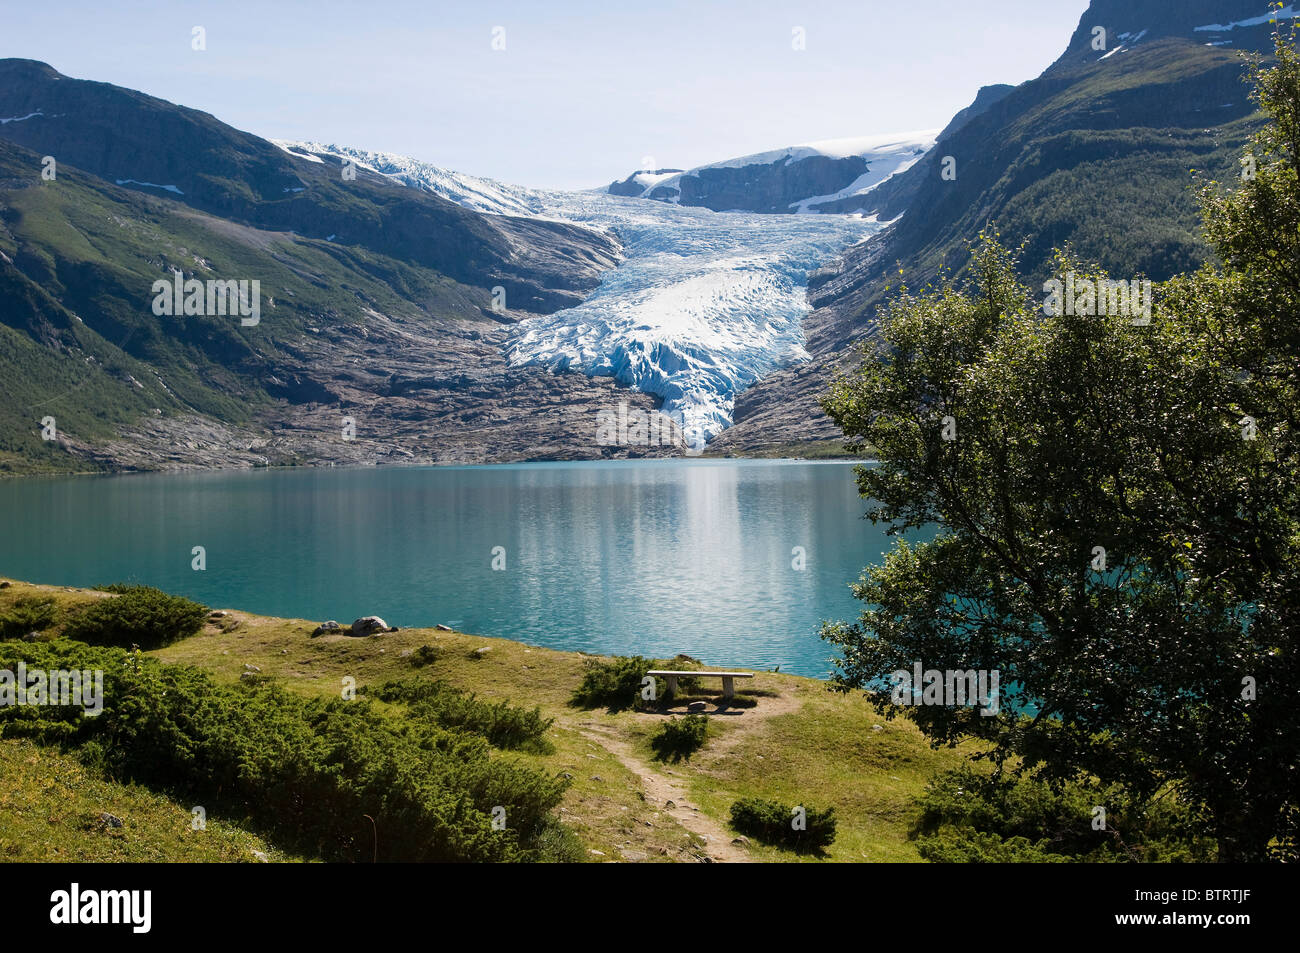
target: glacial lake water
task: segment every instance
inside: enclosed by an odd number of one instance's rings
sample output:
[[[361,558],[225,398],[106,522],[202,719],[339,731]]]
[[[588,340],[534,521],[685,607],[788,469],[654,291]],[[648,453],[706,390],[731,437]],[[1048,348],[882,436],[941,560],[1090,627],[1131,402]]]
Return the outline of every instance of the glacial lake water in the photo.
[[[666,658],[682,651],[714,665],[771,668],[817,677],[828,676],[833,648],[818,637],[822,619],[855,619],[861,607],[848,587],[892,545],[882,530],[863,519],[851,463],[678,460],[418,468],[299,469],[0,480],[0,574],[28,581],[83,587],[117,581],[143,582],[220,607],[345,624],[372,613],[397,626],[450,625],[462,631],[569,650]],[[194,546],[205,547],[206,570],[192,569]],[[801,547],[805,569],[795,569]]]

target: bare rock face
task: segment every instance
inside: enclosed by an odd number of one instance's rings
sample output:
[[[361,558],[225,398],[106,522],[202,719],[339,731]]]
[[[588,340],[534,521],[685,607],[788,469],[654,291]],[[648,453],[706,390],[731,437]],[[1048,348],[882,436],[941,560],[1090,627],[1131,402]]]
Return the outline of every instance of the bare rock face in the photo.
[[[681,205],[706,207],[715,211],[740,210],[769,213],[791,213],[793,204],[806,197],[831,194],[845,188],[867,171],[868,163],[861,155],[838,158],[814,156],[796,161],[782,159],[763,165],[751,165],[738,168],[704,168],[680,179]]]
[[[350,627],[351,634],[355,636],[366,636],[388,632],[392,630],[383,619],[377,616],[367,616],[355,620]]]
[[[597,414],[623,403],[646,412],[660,403],[653,395],[624,390],[611,378],[510,366],[503,355],[508,329],[519,316],[510,314],[506,324],[370,312],[363,324],[325,325],[281,346],[277,376],[296,375],[316,382],[335,396],[329,401],[298,403],[282,400],[271,404],[245,425],[226,424],[200,415],[146,417],[122,430],[118,439],[96,445],[67,436],[68,448],[79,457],[116,470],[141,471],[305,465],[324,466],[497,463],[536,460],[618,459],[682,454],[674,447],[601,446],[597,441]]]

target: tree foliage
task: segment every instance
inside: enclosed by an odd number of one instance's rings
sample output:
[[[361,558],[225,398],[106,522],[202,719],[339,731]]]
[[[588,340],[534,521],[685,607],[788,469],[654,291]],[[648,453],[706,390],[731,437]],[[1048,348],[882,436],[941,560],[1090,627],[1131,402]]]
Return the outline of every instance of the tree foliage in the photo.
[[[858,489],[872,501],[867,517],[902,537],[880,566],[869,568],[854,591],[868,605],[858,623],[826,625],[822,636],[840,648],[836,687],[867,689],[885,715],[908,711],[938,745],[973,736],[985,740],[995,764],[1061,786],[1083,777],[1120,789],[1136,804],[1173,792],[1216,840],[1221,861],[1296,857],[1300,779],[1297,637],[1300,626],[1300,196],[1300,66],[1293,35],[1278,39],[1276,62],[1253,67],[1254,95],[1269,121],[1253,142],[1247,175],[1232,188],[1204,182],[1201,199],[1206,235],[1221,261],[1158,287],[1152,323],[1136,327],[1130,315],[1048,314],[1018,274],[1017,257],[992,230],[979,236],[970,278],[960,287],[949,277],[917,294],[905,290],[882,311],[880,341],[867,343],[861,370],[837,381],[823,405],[853,442],[875,447],[879,465],[858,468]],[[894,705],[880,680],[919,661],[928,669],[987,668],[1001,672],[1002,708],[991,718],[974,708]],[[1056,255],[1059,276],[1109,279],[1066,252]]]

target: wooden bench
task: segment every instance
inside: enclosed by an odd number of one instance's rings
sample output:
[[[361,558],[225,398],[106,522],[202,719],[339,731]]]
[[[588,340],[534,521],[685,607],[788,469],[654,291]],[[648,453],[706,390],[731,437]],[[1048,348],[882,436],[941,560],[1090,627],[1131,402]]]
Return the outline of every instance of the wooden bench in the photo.
[[[655,670],[646,673],[651,676],[662,677],[667,681],[667,695],[676,695],[678,679],[682,677],[721,677],[723,686],[723,693],[726,698],[735,696],[734,679],[739,678],[754,678],[753,673],[739,672],[707,671],[679,671]]]

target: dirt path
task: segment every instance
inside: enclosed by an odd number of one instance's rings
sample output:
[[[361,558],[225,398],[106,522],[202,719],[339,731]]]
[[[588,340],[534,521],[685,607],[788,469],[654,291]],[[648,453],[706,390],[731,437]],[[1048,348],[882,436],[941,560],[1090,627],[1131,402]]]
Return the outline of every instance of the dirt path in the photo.
[[[579,721],[575,726],[583,736],[608,751],[628,770],[640,778],[647,804],[671,818],[687,831],[704,839],[706,855],[714,862],[731,863],[749,863],[752,859],[745,847],[732,843],[736,834],[692,804],[688,795],[689,780],[667,766],[649,763],[638,754],[632,744],[622,737],[615,722]],[[802,701],[791,695],[761,697],[756,708],[739,710],[740,714],[726,716],[731,729],[714,740],[695,756],[701,762],[715,762],[771,717],[801,708]],[[662,721],[663,714],[637,713],[637,719]],[[689,764],[684,762],[677,767],[690,771]]]
[[[744,849],[730,843],[734,835],[688,802],[686,780],[672,777],[647,763],[636,754],[630,744],[618,737],[614,727],[583,721],[578,727],[581,733],[615,756],[624,767],[641,779],[643,790],[647,804],[677,822],[681,827],[705,840],[705,852],[713,862],[748,862],[749,858]]]

